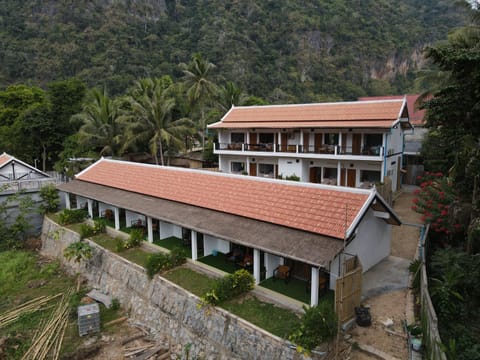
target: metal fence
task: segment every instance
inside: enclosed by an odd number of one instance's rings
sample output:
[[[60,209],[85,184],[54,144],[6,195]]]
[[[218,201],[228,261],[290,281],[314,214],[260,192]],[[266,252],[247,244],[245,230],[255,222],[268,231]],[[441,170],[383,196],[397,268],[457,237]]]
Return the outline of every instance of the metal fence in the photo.
[[[37,191],[44,186],[51,184],[57,185],[65,181],[60,177],[55,178],[50,178],[30,180],[11,181],[3,183],[4,184],[0,183],[0,188],[1,186],[2,193],[14,193],[20,191],[26,191],[28,192],[33,191]]]
[[[428,280],[426,266],[426,241],[429,229],[429,224],[427,227],[422,229],[420,239],[419,257],[422,262],[420,277],[420,289],[421,319],[423,337],[423,341],[426,353],[424,358],[431,360],[448,360],[444,352],[441,348],[441,340],[438,328],[438,319],[429,294],[428,285]]]

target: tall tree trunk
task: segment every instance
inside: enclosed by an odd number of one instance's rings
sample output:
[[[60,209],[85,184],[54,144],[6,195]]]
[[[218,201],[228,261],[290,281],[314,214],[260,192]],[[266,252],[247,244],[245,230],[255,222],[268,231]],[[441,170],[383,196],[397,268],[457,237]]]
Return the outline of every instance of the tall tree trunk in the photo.
[[[46,148],[45,144],[42,144],[43,149],[42,156],[42,171],[45,172],[46,168]]]
[[[159,148],[161,163],[162,167],[164,164],[164,159],[163,150],[162,143],[160,140],[159,144]],[[158,166],[158,161],[157,164]]]

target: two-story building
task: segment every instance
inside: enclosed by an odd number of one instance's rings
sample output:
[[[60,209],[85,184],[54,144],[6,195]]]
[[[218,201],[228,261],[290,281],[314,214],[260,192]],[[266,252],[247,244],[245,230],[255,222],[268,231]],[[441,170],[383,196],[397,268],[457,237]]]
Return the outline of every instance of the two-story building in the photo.
[[[214,152],[219,155],[219,169],[223,172],[270,178],[297,178],[303,182],[366,188],[385,181],[386,176],[390,178],[393,192],[400,187],[403,149],[404,145],[404,129],[411,129],[406,99],[390,99],[386,100],[327,103],[262,106],[232,107],[219,122],[209,125],[209,128],[218,130],[218,140]]]

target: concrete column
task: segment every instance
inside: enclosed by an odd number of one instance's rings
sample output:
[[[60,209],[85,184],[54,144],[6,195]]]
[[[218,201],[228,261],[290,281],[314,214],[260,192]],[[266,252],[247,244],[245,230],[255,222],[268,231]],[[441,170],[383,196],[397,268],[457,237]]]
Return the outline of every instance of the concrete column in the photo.
[[[153,235],[152,218],[149,216],[147,216],[147,225],[148,237],[148,241],[149,243],[153,243]]]
[[[337,186],[340,186],[341,184],[341,165],[340,161],[338,161],[337,166]]]
[[[115,227],[116,230],[120,230],[120,212],[118,207],[115,207],[114,210]]]
[[[319,269],[316,267],[312,266],[311,271],[311,301],[310,306],[314,306],[318,305],[319,293]]]
[[[260,280],[260,262],[261,264],[260,257],[260,250],[256,249],[254,249],[253,254],[253,269],[254,273],[253,275],[255,279],[255,284],[259,284]]]
[[[197,254],[198,250],[197,241],[197,232],[193,230],[191,232],[191,246],[192,256],[192,260],[195,261],[197,260]]]
[[[65,202],[66,209],[71,209],[70,194],[71,193],[66,192],[65,194],[64,192]]]
[[[93,200],[91,199],[87,199],[87,204],[89,217],[93,219]]]

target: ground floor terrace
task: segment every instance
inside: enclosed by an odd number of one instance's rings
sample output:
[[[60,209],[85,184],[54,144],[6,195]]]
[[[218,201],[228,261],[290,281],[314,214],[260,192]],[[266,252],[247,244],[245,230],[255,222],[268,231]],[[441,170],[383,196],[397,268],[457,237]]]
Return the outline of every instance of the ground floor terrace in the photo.
[[[283,295],[312,306],[318,304],[320,298],[328,294],[331,283],[330,274],[328,268],[309,263],[295,256],[282,255],[277,252],[270,252],[263,246],[257,247],[240,240],[236,242],[232,239],[226,239],[204,232],[198,231],[197,226],[188,226],[188,213],[185,213],[185,223],[177,223],[154,217],[141,212],[118,206],[81,195],[64,192],[66,208],[86,208],[91,219],[103,218],[109,227],[127,233],[134,229],[139,229],[143,232],[145,241],[168,250],[178,247],[184,248],[192,262],[204,267],[212,267],[218,273],[232,273],[239,269],[245,269],[253,274],[257,286]],[[284,236],[289,236],[287,231]],[[267,233],[264,238],[269,238]]]

